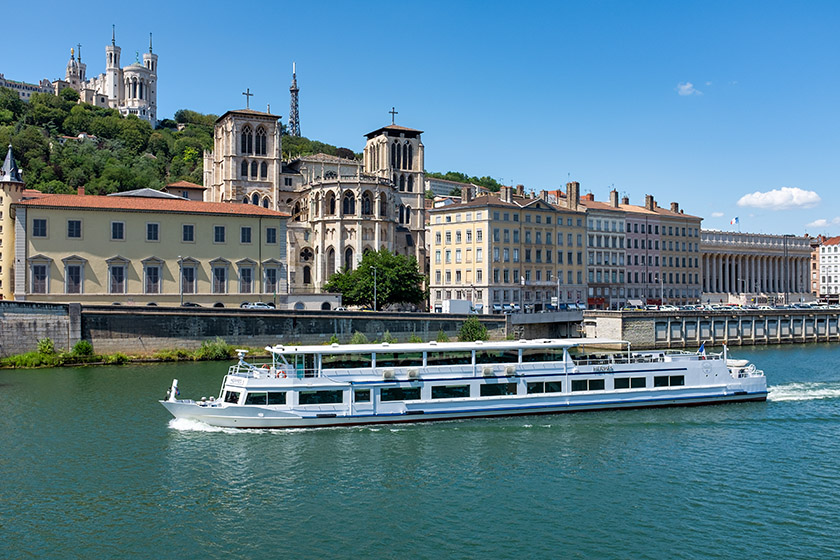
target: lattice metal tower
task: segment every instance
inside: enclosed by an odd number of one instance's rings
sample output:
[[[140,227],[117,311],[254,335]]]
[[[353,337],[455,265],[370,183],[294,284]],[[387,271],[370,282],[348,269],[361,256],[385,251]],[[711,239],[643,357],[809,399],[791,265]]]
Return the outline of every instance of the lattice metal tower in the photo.
[[[299,89],[296,80],[296,66],[293,61],[293,76],[292,83],[290,87],[290,106],[288,130],[287,131],[288,135],[295,137],[301,137],[299,118],[299,97],[298,99]]]

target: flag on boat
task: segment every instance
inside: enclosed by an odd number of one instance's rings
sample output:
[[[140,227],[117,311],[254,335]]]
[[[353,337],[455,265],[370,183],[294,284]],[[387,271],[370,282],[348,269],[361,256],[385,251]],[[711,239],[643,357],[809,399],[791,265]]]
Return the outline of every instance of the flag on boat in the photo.
[[[737,216],[733,218],[730,223],[732,225],[739,224],[739,216],[738,218]]]
[[[698,354],[705,356],[705,342],[703,342],[700,347],[698,351]]]

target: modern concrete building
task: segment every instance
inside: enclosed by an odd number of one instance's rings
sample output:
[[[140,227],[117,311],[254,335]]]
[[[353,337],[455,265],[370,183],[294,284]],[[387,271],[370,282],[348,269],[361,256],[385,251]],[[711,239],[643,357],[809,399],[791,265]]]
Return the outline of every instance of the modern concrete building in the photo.
[[[701,236],[703,302],[764,303],[789,303],[813,300],[809,275],[811,255],[810,239],[805,236],[760,234],[703,230]]]

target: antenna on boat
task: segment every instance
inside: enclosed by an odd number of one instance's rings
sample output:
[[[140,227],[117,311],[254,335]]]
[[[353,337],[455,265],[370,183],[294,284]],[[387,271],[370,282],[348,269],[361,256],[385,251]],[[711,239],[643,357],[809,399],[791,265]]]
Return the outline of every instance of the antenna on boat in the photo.
[[[240,363],[244,363],[244,359],[248,352],[248,350],[244,349],[237,349],[236,352],[239,359]]]

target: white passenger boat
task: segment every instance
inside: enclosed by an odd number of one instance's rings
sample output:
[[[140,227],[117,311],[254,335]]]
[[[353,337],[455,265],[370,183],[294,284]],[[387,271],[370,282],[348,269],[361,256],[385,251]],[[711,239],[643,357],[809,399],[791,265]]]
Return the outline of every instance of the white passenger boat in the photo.
[[[239,351],[239,362],[229,368],[217,399],[178,400],[177,378],[162,403],[175,417],[191,419],[215,426],[242,428],[293,428],[410,422],[612,409],[692,405],[766,400],[767,390],[764,373],[744,361],[727,362],[727,350],[717,353],[674,351],[631,351],[629,342],[603,339],[546,340],[452,343],[387,344],[266,347],[272,357],[271,363],[255,364],[245,362],[246,351]]]

